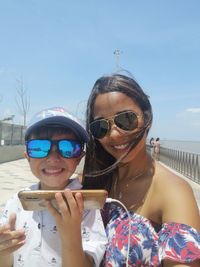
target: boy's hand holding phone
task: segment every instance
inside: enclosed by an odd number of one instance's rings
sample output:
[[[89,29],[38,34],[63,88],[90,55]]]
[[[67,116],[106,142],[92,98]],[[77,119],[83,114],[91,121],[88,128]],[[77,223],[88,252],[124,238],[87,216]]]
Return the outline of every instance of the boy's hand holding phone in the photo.
[[[51,200],[51,203],[55,206],[53,207],[58,207],[55,198],[55,194],[60,193],[64,195],[64,190],[57,190],[59,191],[51,190],[23,190],[18,193],[18,196],[21,202],[24,209],[27,210],[42,210],[46,209],[46,206],[45,201],[47,200]],[[107,191],[103,190],[71,190],[71,191],[74,197],[78,192],[77,198],[81,192],[81,194],[84,204],[84,209],[102,209],[105,202],[108,194]],[[67,203],[67,199],[65,196],[65,200]],[[78,197],[77,199],[78,203],[79,203]]]
[[[1,260],[5,255],[6,257],[10,254],[24,245],[25,241],[25,232],[23,229],[17,230],[15,230],[15,226],[16,216],[15,214],[11,214],[9,220],[8,224],[4,225],[0,227],[0,256]]]
[[[94,266],[93,258],[89,255],[83,252],[81,230],[81,224],[84,208],[84,202],[83,197],[81,192],[75,192],[75,193],[68,189],[66,189],[63,193],[59,192],[55,193],[55,198],[58,209],[55,208],[50,201],[47,201],[47,206],[50,212],[54,218],[57,226],[58,231],[60,235],[62,246],[63,263],[67,266],[73,266],[78,260],[82,265],[80,266]],[[78,256],[77,251],[79,251]]]
[[[47,205],[48,209],[54,218],[63,244],[67,249],[68,245],[71,249],[73,241],[75,246],[74,248],[75,250],[76,246],[81,244],[81,236],[80,227],[83,213],[84,209],[84,204],[82,196],[82,194],[78,192],[74,194],[69,189],[65,189],[63,193],[57,192],[55,195],[56,203],[58,207],[58,209],[57,209],[52,205],[50,201],[47,201]]]

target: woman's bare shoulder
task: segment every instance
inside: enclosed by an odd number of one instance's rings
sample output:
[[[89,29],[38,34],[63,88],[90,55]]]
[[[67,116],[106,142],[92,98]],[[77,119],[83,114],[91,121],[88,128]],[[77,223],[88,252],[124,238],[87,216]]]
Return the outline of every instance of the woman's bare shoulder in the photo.
[[[183,187],[187,188],[191,190],[191,187],[187,181],[185,180],[180,176],[168,168],[164,166],[159,163],[156,163],[155,170],[154,178],[154,182],[157,188],[158,187],[165,188],[165,186],[170,189],[171,187],[173,188],[177,188]]]
[[[192,188],[191,187],[188,182],[178,175],[171,171],[167,168],[158,163],[157,162],[156,166],[154,178],[154,187],[159,199],[161,203],[162,214],[162,218],[163,222],[178,222],[187,224],[199,229],[200,229],[200,220],[199,213],[197,205]]]

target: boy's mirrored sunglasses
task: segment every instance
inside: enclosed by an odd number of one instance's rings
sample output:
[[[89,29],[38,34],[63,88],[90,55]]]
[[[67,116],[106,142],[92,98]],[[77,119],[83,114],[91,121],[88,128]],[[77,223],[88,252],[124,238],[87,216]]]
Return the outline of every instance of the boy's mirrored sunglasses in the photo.
[[[142,117],[137,114],[131,111],[127,111],[120,113],[112,117],[100,119],[97,119],[90,123],[90,131],[95,138],[100,139],[106,136],[106,135],[110,129],[110,123],[114,124],[120,129],[124,131],[132,131],[138,128],[138,118],[140,117]]]
[[[58,153],[64,158],[76,158],[80,156],[83,148],[83,144],[79,143],[78,141],[65,139],[59,140],[36,139],[35,139],[34,140],[30,140],[26,141],[26,150],[29,157],[34,158],[44,158],[48,156],[54,144],[55,145],[56,145]]]

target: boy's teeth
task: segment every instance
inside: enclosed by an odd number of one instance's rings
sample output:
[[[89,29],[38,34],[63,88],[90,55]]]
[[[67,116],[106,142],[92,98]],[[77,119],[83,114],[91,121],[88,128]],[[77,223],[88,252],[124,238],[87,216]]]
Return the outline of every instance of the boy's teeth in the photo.
[[[119,149],[123,149],[127,148],[129,144],[127,143],[128,144],[116,145],[115,144],[114,148]]]
[[[60,172],[62,169],[56,169],[54,170],[50,169],[46,169],[46,172],[52,174]]]

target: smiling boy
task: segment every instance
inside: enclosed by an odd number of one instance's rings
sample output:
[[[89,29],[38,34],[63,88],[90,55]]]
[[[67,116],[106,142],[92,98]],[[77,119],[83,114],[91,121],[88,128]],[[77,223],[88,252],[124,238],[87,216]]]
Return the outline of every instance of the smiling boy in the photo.
[[[81,124],[76,118],[63,108],[58,107],[47,109],[41,111],[34,116],[27,128],[25,136],[26,144],[26,149],[25,156],[29,163],[31,171],[38,179],[40,183],[31,186],[30,190],[61,190],[65,189],[64,194],[56,193],[55,196],[59,209],[57,210],[49,201],[47,204],[47,209],[40,211],[25,211],[22,207],[17,194],[7,202],[2,218],[0,220],[0,267],[37,267],[46,267],[50,266],[69,267],[76,267],[99,266],[104,253],[107,240],[99,210],[84,211],[84,205],[81,193],[76,193],[74,197],[69,189],[79,189],[82,187],[78,179],[73,177],[76,168],[84,154],[84,146],[88,139],[87,133]]]

